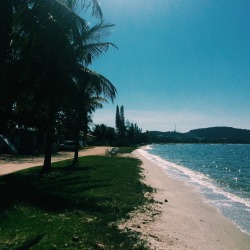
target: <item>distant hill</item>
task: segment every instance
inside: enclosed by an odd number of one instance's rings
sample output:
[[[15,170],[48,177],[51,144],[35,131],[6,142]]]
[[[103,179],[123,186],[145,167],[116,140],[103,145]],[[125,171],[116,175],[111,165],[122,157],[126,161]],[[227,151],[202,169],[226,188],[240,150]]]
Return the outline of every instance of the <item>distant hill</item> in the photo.
[[[207,128],[191,130],[187,133],[191,136],[210,142],[216,141],[221,142],[243,143],[250,143],[250,130],[242,129],[238,129],[230,127],[210,127],[212,128]]]
[[[152,131],[149,131],[148,133],[149,137],[149,141],[153,143],[198,143],[199,141],[199,139],[192,135],[187,133],[171,132]]]
[[[239,129],[228,127],[212,127],[210,128],[203,128],[191,130],[187,133],[171,132],[149,131],[150,141],[157,143],[250,143],[250,130],[243,129]]]

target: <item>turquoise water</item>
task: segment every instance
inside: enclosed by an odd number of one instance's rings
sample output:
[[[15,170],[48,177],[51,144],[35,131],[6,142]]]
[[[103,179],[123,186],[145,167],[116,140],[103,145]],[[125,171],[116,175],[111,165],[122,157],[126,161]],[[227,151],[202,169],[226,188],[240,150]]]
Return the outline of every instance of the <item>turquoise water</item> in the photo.
[[[250,145],[220,144],[169,144],[163,145],[153,144],[140,151],[148,158],[163,168],[171,177],[183,180],[188,184],[195,188],[196,191],[202,193],[208,203],[218,208],[220,212],[230,219],[245,233],[250,234]]]

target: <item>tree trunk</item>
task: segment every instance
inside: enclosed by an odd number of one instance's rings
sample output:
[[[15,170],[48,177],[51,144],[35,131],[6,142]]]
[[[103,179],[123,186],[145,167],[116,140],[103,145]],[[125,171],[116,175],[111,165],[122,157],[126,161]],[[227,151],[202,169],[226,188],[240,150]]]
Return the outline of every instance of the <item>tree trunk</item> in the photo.
[[[12,4],[13,4],[11,0],[2,0],[0,6],[0,58],[0,102],[2,101],[5,93],[6,81],[7,81],[6,76],[6,60],[11,40],[12,24]]]
[[[12,23],[12,6],[13,4],[11,0],[1,0],[0,9],[0,34],[1,38],[0,43],[1,46],[0,47],[1,56],[0,60],[3,61],[1,60],[5,61],[8,49],[11,41]]]
[[[75,166],[76,166],[77,162],[78,162],[78,158],[79,154],[78,155],[79,149],[80,132],[82,125],[83,127],[84,108],[83,110],[84,105],[80,103],[78,106],[79,107],[81,107],[78,110],[76,122],[75,135],[75,148],[74,157],[72,165]]]
[[[49,105],[48,116],[47,125],[47,129],[45,145],[44,165],[43,166],[42,172],[46,172],[50,170],[51,168],[51,161],[53,136],[54,125],[55,107],[55,99],[52,97],[50,100]]]
[[[87,144],[87,140],[88,124],[88,114],[86,109],[84,109],[82,115],[83,113],[83,123],[82,121],[83,129],[84,144],[84,148]]]
[[[77,162],[78,162],[78,158],[79,154],[78,155],[79,147],[79,131],[78,128],[76,133],[75,140],[75,144],[74,157],[72,165],[75,166],[76,166]]]
[[[81,119],[81,115],[79,110],[79,114],[78,112],[77,116],[75,130],[75,136],[74,141],[75,139],[75,144],[74,157],[72,165],[75,166],[76,166],[76,165],[78,161],[78,157],[79,145],[80,133]]]

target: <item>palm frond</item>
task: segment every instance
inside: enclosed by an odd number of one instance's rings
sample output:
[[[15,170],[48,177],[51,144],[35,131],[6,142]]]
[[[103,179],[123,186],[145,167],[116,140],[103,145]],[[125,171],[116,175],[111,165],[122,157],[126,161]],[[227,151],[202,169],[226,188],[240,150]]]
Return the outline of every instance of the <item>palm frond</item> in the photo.
[[[97,42],[100,41],[107,36],[109,36],[111,34],[112,30],[111,28],[114,27],[114,24],[107,24],[102,21],[98,24],[97,24],[90,28],[89,29],[85,34],[82,34],[87,38],[85,39],[89,41],[93,41]]]
[[[78,53],[80,60],[85,63],[87,66],[87,64],[91,64],[93,60],[99,56],[104,52],[105,52],[111,47],[117,48],[115,44],[108,42],[102,42],[102,41],[105,37],[106,36],[110,34],[111,32],[110,28],[114,26],[113,25],[105,24],[102,21],[101,23],[94,26],[95,27],[89,28],[86,32],[86,30],[82,31],[82,36],[83,48],[85,48]]]
[[[101,20],[103,19],[103,15],[102,11],[100,7],[100,4],[98,0],[81,0],[81,4],[83,9],[85,8],[86,10],[89,9],[92,4],[92,15],[96,17],[101,19]]]
[[[101,55],[101,54],[105,52],[111,47],[115,47],[115,45],[111,43],[107,42],[103,43],[96,43],[88,44],[84,46],[85,51],[84,52],[83,58],[82,58],[85,64],[87,65],[92,63],[94,59],[95,59]]]
[[[85,67],[81,67],[80,72],[81,77],[82,75],[82,79],[87,79],[87,83],[85,81],[85,85],[86,84],[88,84],[97,95],[102,95],[107,98],[111,100],[113,102],[116,96],[117,92],[117,91],[114,85],[106,78],[103,75],[99,74],[93,70],[91,70]]]

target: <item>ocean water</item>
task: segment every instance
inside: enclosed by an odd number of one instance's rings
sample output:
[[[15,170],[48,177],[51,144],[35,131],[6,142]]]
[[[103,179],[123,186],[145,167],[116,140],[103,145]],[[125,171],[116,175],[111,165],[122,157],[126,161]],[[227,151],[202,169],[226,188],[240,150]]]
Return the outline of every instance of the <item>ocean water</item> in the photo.
[[[203,195],[205,201],[214,206],[224,215],[231,220],[244,232],[250,235],[250,144],[166,144],[164,145],[154,144],[139,150],[143,155],[165,170],[167,175],[173,178],[180,179],[195,188],[195,190]]]

